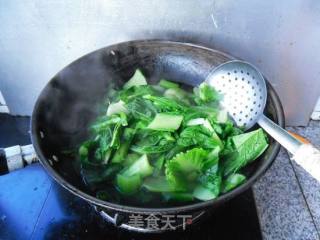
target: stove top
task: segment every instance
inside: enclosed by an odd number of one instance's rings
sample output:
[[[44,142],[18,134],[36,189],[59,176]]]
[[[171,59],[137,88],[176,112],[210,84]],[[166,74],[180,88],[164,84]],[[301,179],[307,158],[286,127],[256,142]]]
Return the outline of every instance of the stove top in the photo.
[[[40,164],[36,163],[25,168],[0,177],[0,239],[123,239],[195,239],[199,240],[204,239],[262,239],[252,191],[250,190],[228,202],[220,208],[213,212],[209,218],[201,223],[183,232],[174,232],[163,234],[138,234],[119,229],[107,223],[96,213],[92,207],[83,200],[73,195],[59,185],[48,176]],[[29,127],[29,117],[14,117],[7,115],[0,115],[0,147],[6,147],[19,144],[21,145],[30,144],[28,131]]]

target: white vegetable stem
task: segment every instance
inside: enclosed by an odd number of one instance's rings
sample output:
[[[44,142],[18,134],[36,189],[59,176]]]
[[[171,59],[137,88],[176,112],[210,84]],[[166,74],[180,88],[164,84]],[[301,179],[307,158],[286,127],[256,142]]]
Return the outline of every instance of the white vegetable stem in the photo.
[[[123,87],[125,89],[127,89],[133,86],[136,86],[147,85],[147,83],[146,79],[142,73],[139,69],[137,69],[134,74],[131,78]]]
[[[207,119],[201,118],[195,118],[197,119],[192,119],[187,122],[187,126],[203,125],[205,127],[212,132],[214,131],[214,130],[211,125],[209,121]]]
[[[174,115],[162,113],[158,113],[153,120],[149,125],[148,127],[149,129],[167,131],[172,131],[177,130],[180,126],[183,119],[183,116],[178,115]]]
[[[128,113],[128,111],[126,107],[125,108],[125,104],[124,102],[120,100],[120,101],[115,103],[111,103],[108,107],[107,114],[107,116],[112,116],[110,115],[117,114],[122,112],[124,113]]]

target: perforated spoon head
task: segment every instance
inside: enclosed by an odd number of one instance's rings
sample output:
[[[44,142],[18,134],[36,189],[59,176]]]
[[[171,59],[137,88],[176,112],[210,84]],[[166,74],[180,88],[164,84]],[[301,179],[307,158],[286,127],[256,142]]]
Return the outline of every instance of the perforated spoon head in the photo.
[[[266,84],[263,76],[254,66],[244,61],[235,60],[224,63],[212,70],[212,71],[208,76],[206,80],[207,83],[215,88],[222,96],[221,104],[223,108],[227,110],[230,117],[238,127],[242,127],[246,130],[252,127],[259,119],[263,113],[266,104],[267,92]]]

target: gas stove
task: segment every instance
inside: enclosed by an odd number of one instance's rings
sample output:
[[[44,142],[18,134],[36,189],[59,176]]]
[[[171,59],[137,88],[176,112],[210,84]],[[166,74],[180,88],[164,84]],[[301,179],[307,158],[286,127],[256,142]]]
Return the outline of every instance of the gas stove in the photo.
[[[199,239],[262,239],[253,194],[251,189],[228,202],[218,209],[211,213],[210,217],[202,222],[191,227],[184,231],[175,231],[164,234],[148,234],[136,233],[117,228],[91,206],[83,200],[73,195],[56,183],[44,170],[38,162],[0,177],[0,239],[168,239]],[[9,115],[0,115],[0,147],[6,147],[19,144],[23,145],[30,144],[29,135],[29,117],[13,117]]]

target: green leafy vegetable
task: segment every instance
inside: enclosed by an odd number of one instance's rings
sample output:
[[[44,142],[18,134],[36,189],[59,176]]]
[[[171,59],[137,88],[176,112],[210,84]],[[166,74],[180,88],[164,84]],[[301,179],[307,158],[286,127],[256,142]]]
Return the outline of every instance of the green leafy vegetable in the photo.
[[[231,137],[231,141],[234,147],[234,152],[232,156],[225,160],[224,167],[224,175],[228,175],[236,172],[243,167],[260,156],[265,150],[268,146],[267,140],[262,129],[259,129],[254,131],[247,133],[242,134]]]
[[[241,174],[236,173],[228,176],[226,180],[224,180],[223,185],[223,187],[222,192],[224,193],[229,191],[242,184],[246,179],[246,177],[245,176]]]
[[[127,104],[128,111],[129,111],[133,118],[137,119],[138,120],[151,121],[157,113],[157,109],[156,108],[152,103],[151,101],[144,99],[140,97],[137,97]]]
[[[118,189],[119,189],[121,193],[128,195],[134,194],[134,193],[138,191],[141,185],[141,178],[139,174],[128,176],[124,174],[118,174],[116,180]]]
[[[161,153],[165,152],[173,148],[174,144],[172,143],[168,144],[153,146],[135,146],[135,145],[131,147],[131,150],[138,153],[143,154]]]
[[[123,167],[127,167],[133,164],[133,162],[134,162],[142,156],[136,153],[129,153],[126,157],[124,161],[121,163],[123,163]]]
[[[215,198],[218,196],[213,192],[209,190],[210,189],[204,187],[201,185],[200,185],[196,187],[193,192],[193,196],[197,199],[204,201],[210,200]]]
[[[218,115],[217,116],[217,121],[220,123],[226,123],[228,120],[228,116],[227,111],[223,109],[224,110],[219,111]]]
[[[177,140],[178,145],[187,147],[188,146],[197,146],[209,149],[211,149],[222,145],[221,141],[217,135],[213,132],[212,132],[205,127],[203,126],[190,126],[192,127],[187,127],[182,131],[178,140],[178,142]]]
[[[186,105],[188,105],[192,102],[191,101],[189,94],[183,90],[179,88],[169,88],[171,89],[167,89],[164,93],[164,96],[167,98],[172,99]]]
[[[136,144],[131,146],[131,150],[138,153],[143,154],[149,154],[166,152],[167,151],[174,147],[175,138],[172,137],[170,132],[160,132],[152,130],[146,129],[147,131],[141,132],[143,133],[138,133],[137,138],[140,138],[139,139],[136,143]]]
[[[107,163],[109,159],[112,149],[110,149],[112,140],[115,139],[111,129],[109,126],[108,128],[103,131],[99,132],[95,140],[99,146],[95,151],[94,154],[95,160],[102,163]]]
[[[204,82],[200,84],[198,88],[194,88],[195,98],[195,102],[200,105],[212,102],[218,101],[220,97],[219,96],[218,92],[212,87],[207,84],[207,83]]]
[[[133,202],[142,205],[161,198],[161,202],[188,202],[196,199],[203,201],[214,199],[242,184],[247,179],[241,173],[243,167],[256,159],[264,152],[268,145],[264,132],[260,129],[245,133],[230,120],[226,111],[219,106],[219,101],[222,97],[210,86],[206,83],[202,83],[191,92],[186,90],[177,83],[162,79],[157,85],[149,85],[140,70],[136,70],[131,79],[119,90],[112,89],[106,90],[108,95],[101,108],[106,113],[93,121],[88,129],[89,138],[78,147],[78,152],[83,180],[100,199],[108,201]]]
[[[148,155],[142,155],[142,156],[126,169],[124,170],[123,175],[129,176],[138,175],[142,177],[145,177],[151,175],[153,172],[153,168],[149,163],[147,156]]]
[[[107,166],[99,166],[101,167],[83,169],[82,172],[86,182],[91,186],[95,184],[96,184],[112,180],[115,176],[122,168],[123,167],[119,164],[111,164]]]
[[[179,84],[166,80],[162,79],[161,81],[160,79],[159,85],[164,88],[170,89],[173,88],[173,89],[175,88],[179,88]]]
[[[160,176],[162,177],[151,178],[148,178],[144,181],[143,186],[144,187],[148,190],[152,192],[173,192],[176,190],[173,185],[170,184],[164,176]]]
[[[183,202],[189,202],[194,200],[194,198],[192,194],[191,193],[179,192],[165,192],[163,195],[163,196],[166,201]]]
[[[155,169],[154,174],[156,176],[161,174],[165,161],[165,157],[166,156],[162,155],[158,157],[154,164]]]
[[[187,111],[187,107],[175,101],[175,100],[163,97],[154,96],[150,95],[145,95],[144,98],[149,100],[153,102],[154,105],[158,108],[160,112],[172,112],[181,113]]]
[[[118,98],[122,101],[126,103],[128,103],[134,99],[138,97],[142,97],[148,95],[158,96],[158,92],[152,87],[148,85],[144,85],[140,86],[133,86],[127,89],[120,90],[118,94],[119,96]]]
[[[201,173],[203,169],[206,159],[207,161],[208,152],[203,149],[199,148],[194,148],[184,153],[180,153],[166,163],[166,171],[165,171],[167,179],[170,183],[178,189],[187,190],[190,186],[190,184],[194,183]]]
[[[217,171],[217,167],[215,166],[211,168],[204,172],[204,174],[199,177],[199,182],[201,183],[201,187],[205,188],[209,191],[216,197],[218,196],[221,190],[222,178],[220,171]]]
[[[122,138],[122,142],[121,142],[120,146],[115,153],[112,159],[112,162],[115,163],[124,161],[126,157],[131,144],[131,142],[134,136],[135,132],[135,130],[130,128],[125,128]]]

